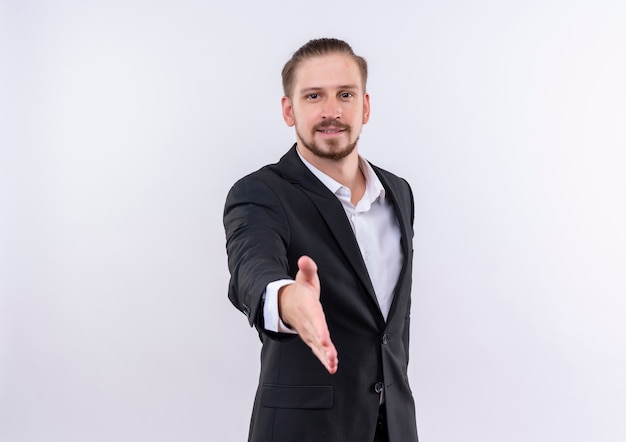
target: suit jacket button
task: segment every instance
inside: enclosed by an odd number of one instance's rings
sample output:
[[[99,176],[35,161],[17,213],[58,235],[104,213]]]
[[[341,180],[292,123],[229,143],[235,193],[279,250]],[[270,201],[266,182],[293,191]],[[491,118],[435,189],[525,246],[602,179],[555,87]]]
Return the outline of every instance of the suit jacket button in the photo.
[[[251,312],[250,308],[246,305],[244,303],[242,310],[242,311],[245,315],[245,316],[249,317]]]
[[[387,344],[389,340],[389,336],[386,334],[385,333],[382,337],[382,344],[385,345]]]
[[[381,393],[383,390],[384,386],[382,382],[377,382],[374,386],[374,391],[377,393]]]

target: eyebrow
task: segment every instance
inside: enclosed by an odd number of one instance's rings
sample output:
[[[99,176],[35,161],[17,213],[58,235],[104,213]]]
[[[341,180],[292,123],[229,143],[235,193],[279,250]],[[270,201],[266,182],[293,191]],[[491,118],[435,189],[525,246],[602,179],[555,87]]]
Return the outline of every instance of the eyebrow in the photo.
[[[310,87],[301,90],[300,93],[304,94],[309,93],[322,91],[328,88],[318,87]],[[337,87],[332,89],[345,90],[359,90],[359,87],[356,85],[341,85]]]

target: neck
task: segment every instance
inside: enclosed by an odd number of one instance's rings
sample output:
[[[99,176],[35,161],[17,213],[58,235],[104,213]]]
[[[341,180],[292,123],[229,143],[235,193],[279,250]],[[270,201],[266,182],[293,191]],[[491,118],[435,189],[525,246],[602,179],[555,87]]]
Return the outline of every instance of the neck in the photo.
[[[321,171],[342,185],[350,189],[351,193],[351,200],[354,205],[361,199],[365,191],[365,178],[359,166],[358,148],[356,148],[347,156],[339,160],[328,159],[317,156],[307,149],[301,147],[298,143],[297,148],[299,152],[308,162]]]

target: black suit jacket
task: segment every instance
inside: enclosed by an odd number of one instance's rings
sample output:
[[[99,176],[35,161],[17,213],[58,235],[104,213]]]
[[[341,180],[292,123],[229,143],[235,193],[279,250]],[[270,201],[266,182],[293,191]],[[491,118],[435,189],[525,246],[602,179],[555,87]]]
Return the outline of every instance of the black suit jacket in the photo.
[[[373,440],[381,389],[384,387],[390,442],[412,442],[417,440],[414,403],[408,381],[410,301],[412,267],[413,199],[408,183],[395,175],[373,166],[392,203],[400,225],[404,261],[387,321],[383,317],[354,234],[340,202],[307,168],[298,157],[294,146],[277,164],[269,165],[239,180],[227,195],[224,216],[230,274],[229,297],[232,303],[248,317],[249,323],[257,328],[262,342],[260,378],[251,421],[249,440],[256,442],[368,442]],[[294,335],[268,332],[264,329],[262,296],[268,283],[279,279],[294,278],[297,271],[297,259],[308,254],[317,264],[321,287],[321,300],[332,340],[338,351],[339,369],[331,376],[300,338]]]

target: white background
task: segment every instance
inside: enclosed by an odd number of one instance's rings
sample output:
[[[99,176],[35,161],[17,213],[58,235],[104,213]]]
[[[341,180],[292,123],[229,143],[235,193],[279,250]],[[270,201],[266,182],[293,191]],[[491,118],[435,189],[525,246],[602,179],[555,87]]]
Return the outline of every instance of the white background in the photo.
[[[293,51],[312,37],[332,36],[344,39],[369,60],[372,117],[361,138],[360,151],[376,164],[406,177],[414,188],[416,202],[415,273],[410,370],[421,442],[625,441],[626,428],[626,3],[621,0],[322,1],[14,1],[0,2],[0,440],[4,442],[244,441],[258,372],[259,339],[225,297],[228,279],[221,214],[226,193],[236,179],[280,157],[295,139],[280,117],[280,70]]]

